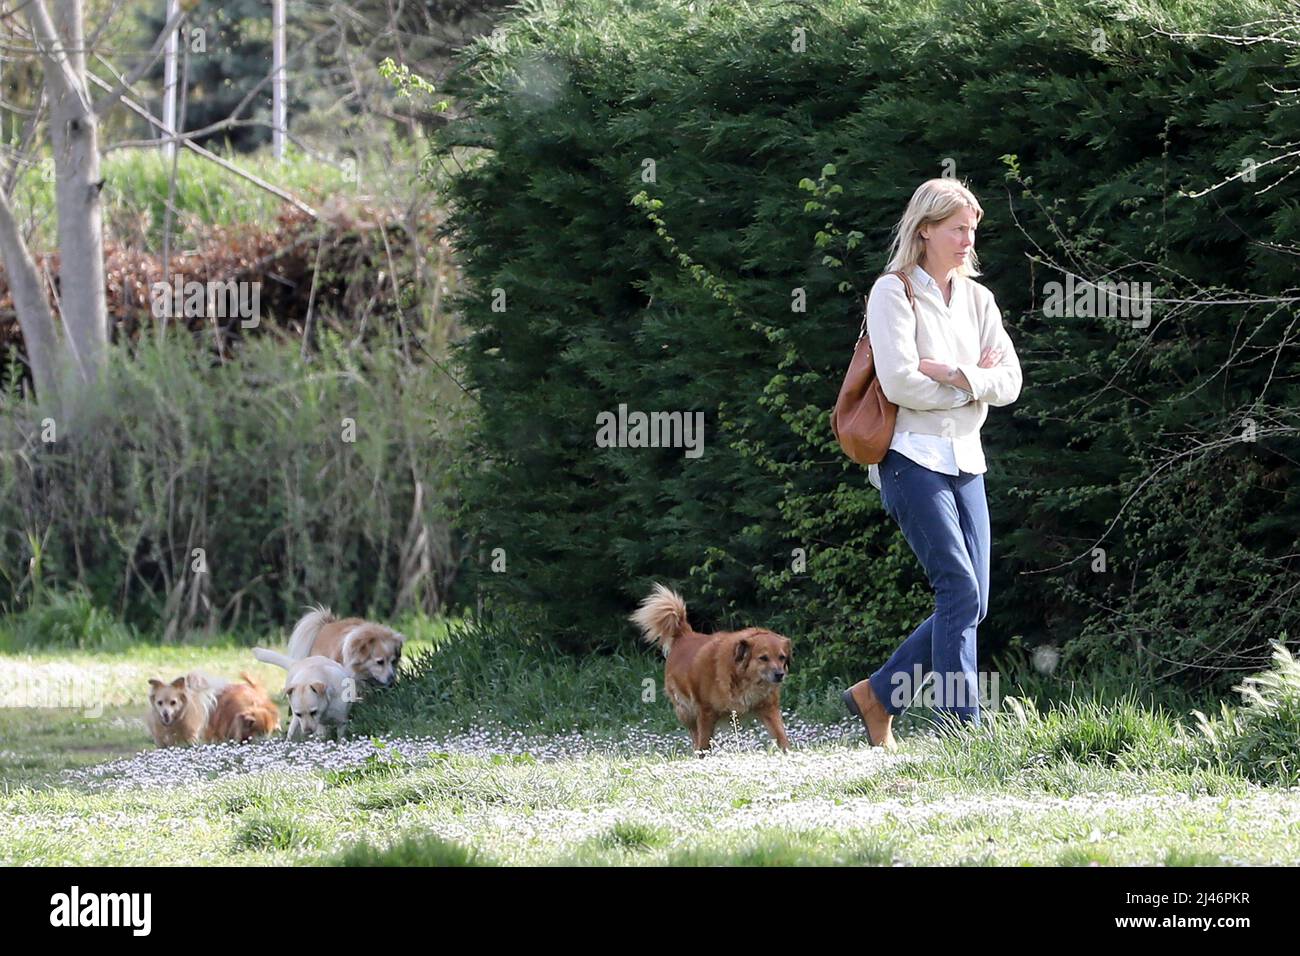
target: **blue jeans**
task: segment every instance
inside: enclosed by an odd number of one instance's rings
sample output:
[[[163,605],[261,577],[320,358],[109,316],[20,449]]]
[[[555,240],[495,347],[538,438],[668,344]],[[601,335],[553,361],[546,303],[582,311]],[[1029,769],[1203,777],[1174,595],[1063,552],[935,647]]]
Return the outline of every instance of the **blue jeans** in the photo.
[[[935,612],[920,624],[880,669],[868,678],[874,693],[892,715],[903,711],[921,689],[920,681],[933,670],[935,680],[935,710],[978,725],[980,721],[976,655],[976,626],[988,614],[990,531],[983,476],[966,473],[950,476],[928,469],[891,448],[879,465],[882,501],[886,511],[898,524],[925,571],[935,594]]]

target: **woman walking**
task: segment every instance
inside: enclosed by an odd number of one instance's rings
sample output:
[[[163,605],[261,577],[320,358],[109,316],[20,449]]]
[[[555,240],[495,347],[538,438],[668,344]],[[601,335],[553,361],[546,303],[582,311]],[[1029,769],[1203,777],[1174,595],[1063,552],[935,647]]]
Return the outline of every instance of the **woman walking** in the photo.
[[[869,481],[880,490],[884,509],[896,521],[924,569],[935,594],[935,608],[881,668],[843,693],[847,708],[864,723],[871,745],[895,750],[891,719],[911,703],[925,674],[934,673],[936,710],[976,724],[980,721],[976,666],[976,629],[988,609],[990,534],[983,476],[986,468],[979,432],[991,406],[1006,406],[1017,400],[1022,384],[1021,368],[991,291],[973,279],[980,274],[974,248],[976,229],[984,211],[970,190],[951,179],[930,179],[917,188],[897,226],[887,273],[876,280],[867,299],[867,324],[876,372],[886,398],[898,405],[895,432],[884,460],[869,468]]]

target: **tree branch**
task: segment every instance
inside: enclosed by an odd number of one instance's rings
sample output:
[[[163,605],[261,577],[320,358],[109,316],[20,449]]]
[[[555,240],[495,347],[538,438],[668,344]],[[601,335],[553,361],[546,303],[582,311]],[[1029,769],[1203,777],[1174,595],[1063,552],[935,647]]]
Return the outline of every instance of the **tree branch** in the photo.
[[[96,116],[100,117],[118,101],[153,65],[162,53],[169,35],[179,29],[181,23],[189,14],[182,7],[173,18],[164,26],[147,55],[129,74],[119,78],[114,87],[94,104],[93,110]]]
[[[185,134],[174,134],[185,147],[232,173],[245,179],[262,189],[288,202],[314,219],[318,219],[319,215],[316,210],[295,196],[249,172],[243,170],[219,156],[201,147]],[[153,115],[146,109],[124,94],[119,101],[155,127],[169,133],[164,123]],[[110,85],[92,73],[87,72],[87,76],[93,83],[107,89]]]
[[[87,90],[80,81],[54,26],[43,0],[29,0],[28,17],[33,33],[33,40],[39,55],[46,63],[46,82],[59,85],[63,94],[76,98],[86,112],[91,111]]]

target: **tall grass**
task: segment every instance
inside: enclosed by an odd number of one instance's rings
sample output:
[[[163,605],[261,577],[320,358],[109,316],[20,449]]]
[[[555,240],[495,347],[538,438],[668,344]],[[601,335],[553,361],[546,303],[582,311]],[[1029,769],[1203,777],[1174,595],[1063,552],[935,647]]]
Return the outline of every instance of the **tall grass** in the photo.
[[[1260,783],[1284,786],[1300,786],[1300,664],[1282,641],[1273,641],[1271,669],[1247,678],[1235,688],[1243,697],[1243,704],[1238,708],[1221,701],[1219,716],[1209,717],[1199,710],[1193,712],[1202,752],[1200,762],[1239,773]]]
[[[1136,775],[1162,774],[1196,778],[1196,788],[1237,790],[1243,780],[1269,786],[1300,786],[1300,665],[1282,642],[1275,642],[1271,668],[1248,678],[1237,689],[1244,699],[1240,708],[1221,701],[1219,716],[1212,718],[1195,709],[1182,719],[1162,706],[1148,706],[1133,692],[1114,701],[1099,694],[1037,703],[1029,697],[1006,697],[1002,710],[986,713],[979,727],[940,721],[940,767],[949,774],[994,785],[1017,779],[1057,778],[1058,785],[1087,776],[1087,768],[1118,770]]]
[[[460,544],[450,522],[451,466],[457,453],[460,391],[433,365],[410,362],[385,336],[363,353],[324,329],[316,356],[304,363],[297,342],[263,337],[247,341],[237,362],[215,365],[204,347],[186,334],[145,337],[133,351],[113,345],[106,379],[78,432],[44,441],[41,410],[11,394],[0,402],[0,611],[11,613],[42,605],[46,593],[82,588],[95,605],[157,637],[177,641],[191,631],[266,630],[297,616],[303,604],[325,601],[352,611],[389,615],[408,609],[439,610],[457,571]]]
[[[941,760],[953,775],[1001,783],[1023,774],[1066,764],[1090,764],[1101,768],[1124,769],[1131,766],[1133,756],[1139,755],[1149,771],[1179,763],[1174,753],[1180,729],[1174,716],[1159,707],[1149,710],[1132,695],[1110,702],[1095,694],[1088,697],[1039,705],[1031,698],[1006,697],[1001,711],[984,713],[979,727],[968,727],[948,720],[940,721]]]
[[[19,613],[0,620],[0,652],[10,652],[40,648],[113,651],[129,648],[142,640],[138,631],[97,606],[83,588],[77,587],[70,591],[50,594]]]

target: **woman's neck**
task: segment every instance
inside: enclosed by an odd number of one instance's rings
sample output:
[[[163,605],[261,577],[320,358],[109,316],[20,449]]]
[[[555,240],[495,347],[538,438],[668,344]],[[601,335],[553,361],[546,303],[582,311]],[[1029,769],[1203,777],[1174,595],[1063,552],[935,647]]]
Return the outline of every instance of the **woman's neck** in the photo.
[[[956,269],[945,270],[942,278],[929,268],[923,260],[917,264],[936,282],[946,303],[951,298],[952,285],[952,279],[956,272]]]

